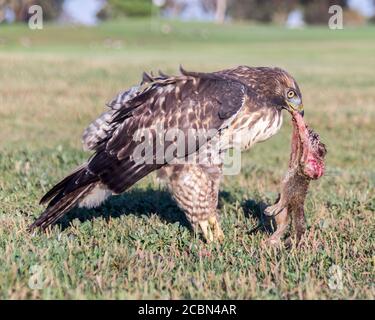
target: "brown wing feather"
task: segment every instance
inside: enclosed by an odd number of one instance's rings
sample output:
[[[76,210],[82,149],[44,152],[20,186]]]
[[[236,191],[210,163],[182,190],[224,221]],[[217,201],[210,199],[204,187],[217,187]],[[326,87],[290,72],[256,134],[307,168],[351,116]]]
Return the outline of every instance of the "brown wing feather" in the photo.
[[[100,181],[116,193],[120,193],[151,172],[161,167],[165,163],[138,164],[131,157],[134,150],[141,142],[133,140],[134,135],[139,128],[149,129],[161,125],[164,129],[177,128],[183,131],[186,138],[187,132],[190,128],[198,129],[220,129],[228,124],[228,119],[234,116],[242,107],[247,91],[246,86],[239,81],[228,79],[214,74],[192,73],[182,70],[182,76],[165,78],[161,77],[151,83],[144,91],[125,103],[123,107],[118,110],[114,116],[113,121],[118,124],[106,143],[97,152],[88,165],[89,170],[100,177]],[[194,147],[186,149],[186,155],[198,150]],[[164,151],[172,142],[163,142]]]

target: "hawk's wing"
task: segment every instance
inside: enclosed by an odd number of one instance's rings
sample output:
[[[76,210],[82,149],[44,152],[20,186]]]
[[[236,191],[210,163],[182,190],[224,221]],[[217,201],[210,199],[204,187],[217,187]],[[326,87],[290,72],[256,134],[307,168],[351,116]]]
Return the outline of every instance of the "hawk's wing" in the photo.
[[[84,151],[92,150],[96,150],[113,132],[117,128],[119,124],[118,122],[114,121],[114,117],[117,111],[123,107],[126,107],[127,103],[141,93],[147,87],[146,85],[157,80],[165,79],[167,76],[160,72],[160,76],[157,77],[153,77],[144,72],[140,85],[132,87],[128,90],[121,92],[107,104],[108,110],[104,112],[89,125],[84,131],[82,135],[82,143]]]
[[[153,161],[138,162],[133,157],[134,150],[143,142],[134,140],[138,130],[150,130],[162,127],[165,133],[169,129],[180,129],[186,137],[189,129],[220,130],[229,125],[235,116],[244,105],[248,91],[246,86],[239,81],[225,78],[219,75],[207,73],[190,73],[182,70],[182,75],[175,77],[160,77],[149,83],[131,99],[125,101],[111,116],[111,120],[108,124],[110,128],[105,137],[92,146],[97,152],[90,160],[88,164],[88,170],[95,175],[111,190],[116,193],[121,193],[149,173],[163,166],[169,158],[157,163]],[[197,151],[196,146],[186,148],[184,156]],[[155,160],[155,148],[152,153],[144,160]],[[173,142],[164,142],[162,148],[164,152]],[[152,139],[156,143],[155,134]]]
[[[133,86],[129,90],[122,92],[115,97],[107,106],[109,110],[105,111],[88,126],[84,131],[82,137],[82,143],[84,151],[94,150],[107,138],[109,133],[115,129],[116,123],[113,123],[113,117],[116,112],[120,107],[133,98],[137,95],[140,86]]]

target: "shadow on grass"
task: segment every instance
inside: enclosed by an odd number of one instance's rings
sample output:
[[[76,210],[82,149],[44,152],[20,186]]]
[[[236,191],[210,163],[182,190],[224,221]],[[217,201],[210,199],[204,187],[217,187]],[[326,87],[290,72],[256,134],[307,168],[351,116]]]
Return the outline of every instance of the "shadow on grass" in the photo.
[[[107,221],[114,218],[118,218],[124,215],[134,215],[138,216],[156,214],[164,221],[172,224],[178,222],[183,226],[190,228],[190,225],[182,211],[178,207],[168,192],[163,190],[145,189],[133,189],[121,195],[111,197],[102,205],[97,208],[92,209],[80,208],[76,208],[69,212],[65,217],[58,221],[57,225],[63,230],[69,227],[71,222],[75,219],[79,219],[80,222],[90,221],[99,217],[103,218]]]
[[[265,208],[270,205],[261,200],[257,201],[252,199],[244,200],[246,201],[241,201],[242,194],[227,192],[229,191],[221,191],[219,195],[219,210],[223,205],[223,203],[234,203],[237,201],[241,202],[241,206],[244,212],[245,218],[253,218],[258,221],[258,225],[249,231],[249,234],[253,234],[257,232],[272,233],[274,230],[275,223],[272,217],[271,220],[268,216],[264,215]]]
[[[90,221],[97,218],[103,218],[107,221],[114,218],[118,218],[124,215],[149,216],[156,214],[160,217],[162,221],[172,224],[178,222],[183,226],[192,229],[184,214],[178,207],[168,192],[164,190],[146,189],[133,189],[121,195],[111,197],[102,205],[96,208],[91,209],[81,208],[75,208],[56,223],[63,230],[69,227],[72,221],[77,219],[81,222]],[[268,233],[272,231],[272,226],[269,218],[265,216],[263,212],[267,205],[264,201],[246,200],[241,204],[246,218],[252,217],[258,220],[258,226],[248,232],[253,233],[261,231]],[[221,191],[219,195],[219,209],[223,202],[236,202],[236,197],[232,193],[225,191]]]
[[[245,217],[250,218],[250,217],[254,218],[258,221],[258,225],[249,231],[249,234],[253,234],[257,232],[272,233],[274,230],[273,225],[275,225],[273,219],[266,216],[264,213],[265,208],[269,205],[262,201],[257,201],[248,199],[250,200],[243,201],[241,205],[244,211]]]

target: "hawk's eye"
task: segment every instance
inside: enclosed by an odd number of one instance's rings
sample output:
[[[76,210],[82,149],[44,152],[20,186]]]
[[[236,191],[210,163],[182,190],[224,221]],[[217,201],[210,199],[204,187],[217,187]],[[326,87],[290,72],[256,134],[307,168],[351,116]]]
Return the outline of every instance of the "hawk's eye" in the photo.
[[[295,93],[293,90],[289,90],[287,94],[287,96],[289,99],[294,98],[296,94]]]

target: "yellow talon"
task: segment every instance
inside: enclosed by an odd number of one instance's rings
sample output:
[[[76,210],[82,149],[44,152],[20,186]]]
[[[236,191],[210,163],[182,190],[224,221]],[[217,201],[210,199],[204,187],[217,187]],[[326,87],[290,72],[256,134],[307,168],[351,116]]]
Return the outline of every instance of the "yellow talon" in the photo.
[[[203,233],[204,237],[208,243],[213,241],[213,234],[210,228],[209,224],[207,220],[204,220],[199,222],[199,225]]]
[[[206,220],[198,221],[199,226],[202,231],[204,237],[208,244],[209,243],[215,241],[223,242],[224,238],[224,234],[221,228],[216,216],[211,216]]]

